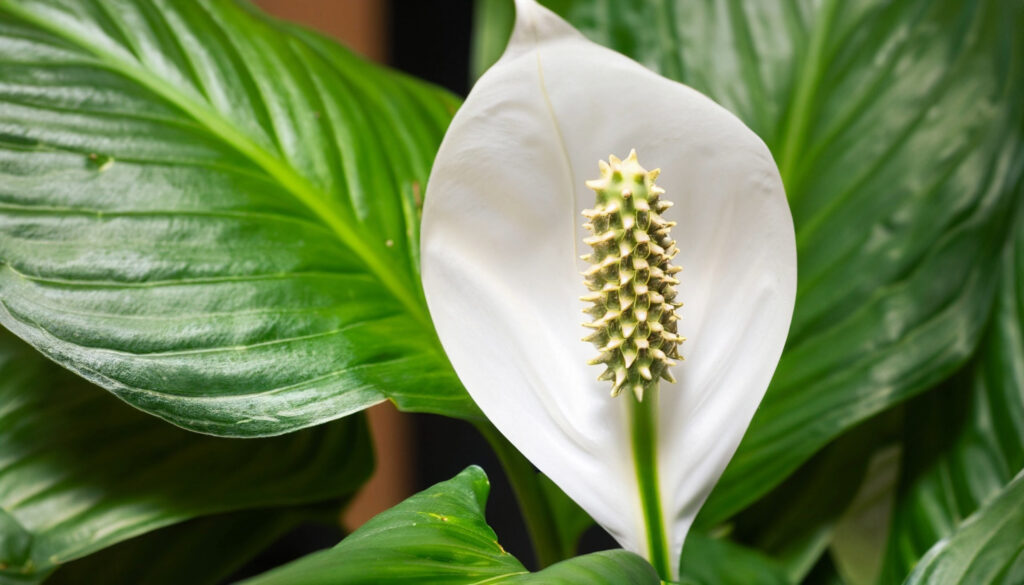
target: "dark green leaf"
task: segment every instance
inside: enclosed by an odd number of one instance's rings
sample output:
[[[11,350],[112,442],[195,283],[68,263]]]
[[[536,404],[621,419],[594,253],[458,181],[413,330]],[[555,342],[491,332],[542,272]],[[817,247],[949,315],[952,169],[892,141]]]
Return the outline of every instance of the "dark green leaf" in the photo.
[[[516,575],[493,582],[500,585],[657,585],[661,584],[656,572],[645,560],[634,554],[621,549],[597,552],[559,562],[536,573]]]
[[[653,568],[637,555],[620,550],[593,554],[558,563],[540,572],[531,574],[498,544],[496,536],[484,519],[484,508],[490,485],[483,471],[471,466],[451,480],[436,485],[377,516],[332,549],[311,555],[249,581],[244,585],[389,585],[429,583],[433,585],[570,585],[657,585],[661,582]]]
[[[323,501],[351,494],[368,476],[372,467],[371,449],[364,421],[357,417],[281,437],[247,440],[227,439],[204,436],[173,427],[128,406],[50,362],[5,333],[0,336],[0,583],[24,576],[42,577],[56,566],[158,528],[200,516],[235,510]]]
[[[538,473],[538,479],[546,501],[554,518],[554,523],[558,531],[558,539],[561,547],[560,558],[569,558],[576,555],[580,540],[585,532],[595,524],[594,520],[577,504],[562,491],[557,485],[544,475]]]
[[[972,585],[976,584],[997,585],[1019,585],[1024,574],[1024,472],[1021,472],[1013,481],[956,529],[954,533],[931,549],[915,568],[905,583],[909,585]]]
[[[739,450],[702,511],[697,526],[719,523],[766,493],[831,440],[853,426],[950,376],[972,355],[994,298],[999,252],[1006,238],[1024,163],[1020,126],[1023,107],[1024,6],[1016,0],[977,2],[919,0],[862,2],[765,0],[572,0],[552,6],[591,38],[707,94],[738,115],[764,139],[779,162],[797,227],[799,270],[798,298],[788,346],[769,390]]]
[[[458,383],[434,335],[418,283],[418,206],[432,158],[456,104],[453,98],[436,89],[373,66],[320,37],[271,20],[234,1],[0,0],[0,321],[46,355],[142,409],[189,429],[226,436],[274,435],[332,420],[389,398],[405,409],[474,418],[479,413]]]
[[[987,336],[971,366],[940,388],[913,401],[905,429],[903,475],[890,536],[882,584],[899,584],[930,548],[939,540],[967,530],[961,523],[991,498],[1009,498],[1005,486],[1024,469],[1024,231],[1018,229],[1015,246],[1007,250],[1002,273],[1004,277],[996,311],[991,320]],[[1024,510],[1024,491],[1018,486],[1017,506]],[[1024,544],[1024,534],[1018,532],[1019,544]],[[960,554],[948,551],[943,557]],[[986,530],[978,526],[971,531]]]
[[[195,519],[132,539],[61,567],[52,577],[46,580],[47,585],[80,585],[84,583],[101,583],[105,585],[218,585],[261,551],[300,523],[305,518],[301,512],[286,510],[247,510],[238,512]]]
[[[766,496],[736,517],[733,522],[735,539],[755,547],[779,562],[791,582],[800,582],[818,562],[832,541],[834,529],[845,511],[849,508],[866,476],[873,455],[886,443],[895,440],[892,428],[899,418],[883,415],[862,424],[843,435],[821,451]]]
[[[725,540],[711,538],[701,532],[692,532],[688,535],[684,548],[681,566],[681,585],[787,585],[791,583],[782,568],[771,559],[756,551]]]

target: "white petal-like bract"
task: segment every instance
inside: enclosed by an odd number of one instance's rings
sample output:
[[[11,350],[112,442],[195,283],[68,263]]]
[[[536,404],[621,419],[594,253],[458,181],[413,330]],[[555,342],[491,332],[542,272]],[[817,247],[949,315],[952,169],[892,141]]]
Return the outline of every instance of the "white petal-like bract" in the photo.
[[[783,349],[795,301],[796,255],[792,220],[776,165],[762,141],[733,115],[693,89],[661,77],[624,56],[590,42],[561,19],[530,0],[518,0],[515,30],[505,55],[478,82],[453,120],[436,159],[426,193],[422,232],[422,274],[427,301],[443,345],[459,377],[487,417],[528,458],[594,517],[623,547],[646,556],[645,530],[630,442],[628,392],[611,399],[609,383],[596,380],[603,367],[586,364],[595,352],[583,328],[585,252],[582,210],[593,205],[595,196],[584,183],[599,176],[597,162],[612,154],[623,157],[635,148],[644,167],[662,169],[658,182],[675,205],[665,213],[679,248],[679,333],[688,339],[681,349],[685,359],[672,369],[676,383],[662,382],[659,390],[658,453],[661,498],[673,559],[678,559],[688,528],[737,447],[769,383]]]

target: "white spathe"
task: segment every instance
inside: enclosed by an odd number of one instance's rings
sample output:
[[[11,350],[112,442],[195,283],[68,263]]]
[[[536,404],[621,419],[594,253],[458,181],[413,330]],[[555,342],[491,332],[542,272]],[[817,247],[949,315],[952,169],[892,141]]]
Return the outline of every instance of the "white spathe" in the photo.
[[[658,181],[675,205],[664,216],[679,223],[671,232],[679,247],[680,334],[688,339],[680,348],[685,360],[671,370],[678,382],[661,384],[657,447],[663,509],[673,559],[678,559],[688,528],[737,447],[769,383],[783,349],[796,297],[796,250],[792,220],[776,165],[762,141],[733,115],[693,89],[661,77],[620,54],[591,43],[560,18],[531,0],[518,0],[515,30],[504,56],[476,84],[448,130],[430,175],[422,226],[422,275],[427,301],[443,345],[459,377],[487,417],[528,458],[599,522],[623,547],[647,556],[645,531],[630,442],[628,392],[611,399],[609,383],[596,380],[603,367],[586,365],[596,349],[582,340],[586,289],[581,272],[586,269],[582,210],[594,205],[594,194],[583,183],[599,176],[597,161],[636,149],[642,166],[663,169]]]

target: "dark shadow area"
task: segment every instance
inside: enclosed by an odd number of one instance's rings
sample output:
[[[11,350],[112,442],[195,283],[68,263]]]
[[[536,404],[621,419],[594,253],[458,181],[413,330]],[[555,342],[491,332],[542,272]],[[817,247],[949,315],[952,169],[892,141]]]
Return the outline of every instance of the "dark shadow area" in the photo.
[[[256,576],[301,558],[316,551],[332,548],[346,536],[339,526],[332,524],[311,522],[299,526],[289,531],[224,581],[225,585]]]
[[[390,65],[419,78],[440,85],[461,96],[465,96],[469,88],[469,69],[470,45],[474,0],[399,0],[391,3],[390,16]]]

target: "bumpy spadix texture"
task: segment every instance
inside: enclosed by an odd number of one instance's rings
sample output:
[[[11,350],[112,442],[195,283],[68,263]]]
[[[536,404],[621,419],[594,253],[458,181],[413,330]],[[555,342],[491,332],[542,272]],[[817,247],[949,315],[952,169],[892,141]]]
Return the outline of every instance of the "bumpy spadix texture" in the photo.
[[[658,491],[672,559],[678,559],[687,530],[738,445],[768,385],[784,345],[795,299],[796,259],[792,220],[776,166],[763,142],[730,113],[692,89],[659,76],[623,56],[591,43],[558,17],[531,0],[516,0],[516,26],[502,59],[479,80],[453,120],[435,160],[426,191],[422,228],[422,269],[424,292],[440,339],[460,379],[487,417],[516,447],[578,503],[624,547],[642,555],[649,554],[632,440],[635,398],[609,399],[609,382],[597,379],[602,367],[586,363],[595,356],[595,346],[581,341],[588,289],[581,273],[592,267],[580,257],[591,252],[581,212],[594,207],[595,195],[584,183],[595,178],[594,162],[635,147],[644,165],[663,169],[657,181],[675,204],[662,213],[665,220],[678,222],[671,235],[678,243],[678,299],[686,303],[677,323],[686,360],[671,369],[675,382],[661,379],[655,415]]]
[[[594,318],[583,325],[594,330],[585,340],[594,343],[602,353],[589,364],[605,364],[605,369],[599,379],[612,382],[612,396],[616,396],[624,389],[630,389],[638,401],[643,399],[644,395],[657,387],[660,378],[675,382],[669,370],[678,356],[678,345],[684,340],[678,334],[676,309],[683,304],[676,300],[678,280],[672,276],[682,270],[671,262],[679,252],[670,232],[675,223],[660,216],[673,204],[661,198],[665,191],[653,183],[661,170],[646,171],[639,163],[634,149],[624,162],[613,155],[600,163],[601,178],[585,183],[597,194],[595,207],[581,212],[588,221],[583,226],[593,234],[583,241],[594,250],[583,258],[593,266],[584,273],[590,293],[580,299],[593,304],[584,311]]]

